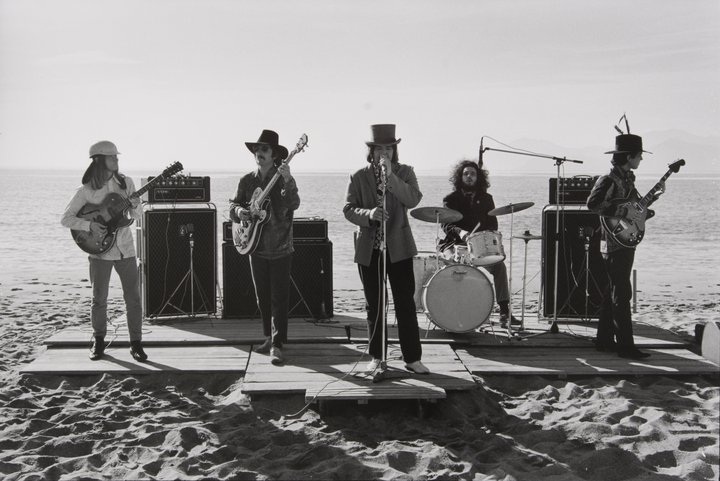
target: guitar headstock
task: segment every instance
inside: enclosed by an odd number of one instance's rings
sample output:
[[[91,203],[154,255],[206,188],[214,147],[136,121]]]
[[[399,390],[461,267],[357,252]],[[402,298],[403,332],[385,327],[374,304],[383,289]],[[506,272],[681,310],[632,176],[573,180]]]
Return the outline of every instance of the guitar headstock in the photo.
[[[677,173],[680,169],[680,167],[684,166],[686,162],[685,161],[684,159],[680,159],[676,161],[669,165],[669,169],[674,173]]]
[[[299,139],[294,150],[295,153],[302,152],[307,145],[308,143],[308,137],[304,132]]]
[[[165,170],[158,176],[163,178],[171,176],[183,170],[183,166],[180,161],[176,161],[165,169]]]

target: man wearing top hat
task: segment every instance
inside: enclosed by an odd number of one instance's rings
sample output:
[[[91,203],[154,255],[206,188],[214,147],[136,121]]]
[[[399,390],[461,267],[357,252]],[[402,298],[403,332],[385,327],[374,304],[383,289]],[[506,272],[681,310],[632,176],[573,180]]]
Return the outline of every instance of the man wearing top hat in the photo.
[[[642,359],[651,355],[639,350],[634,343],[630,302],[632,298],[632,288],[630,279],[636,248],[623,246],[616,242],[603,228],[601,236],[600,250],[608,276],[609,284],[602,301],[596,338],[596,349],[600,351],[616,351],[621,358]],[[628,197],[635,189],[635,176],[632,171],[638,168],[643,158],[641,154],[650,152],[643,150],[642,137],[628,133],[616,136],[615,149],[605,153],[612,154],[612,168],[608,174],[600,177],[595,184],[587,200],[587,208],[601,216],[621,217],[633,221],[638,219],[638,212],[619,205],[617,201]],[[665,190],[663,182],[660,189],[653,194],[657,197]],[[648,218],[655,214],[649,210]]]
[[[401,140],[395,138],[395,124],[371,125],[373,140],[368,142],[367,165],[351,175],[346,195],[346,201],[343,211],[346,219],[358,226],[355,236],[355,256],[364,290],[368,319],[369,353],[373,358],[366,368],[370,372],[377,370],[387,347],[383,345],[381,291],[384,285],[383,268],[384,261],[392,292],[403,359],[408,370],[425,375],[430,372],[421,362],[422,354],[414,295],[413,257],[418,253],[407,215],[408,208],[413,208],[420,202],[422,195],[412,166],[399,163],[397,146]],[[383,209],[383,185],[385,189],[385,209]],[[386,247],[384,260],[382,253],[383,242]],[[385,229],[383,238],[383,222]]]
[[[288,164],[281,162],[288,157],[288,149],[279,144],[278,134],[271,130],[263,130],[257,142],[245,142],[247,148],[254,154],[257,170],[247,174],[240,179],[235,196],[231,201],[229,214],[232,221],[239,222],[250,220],[256,213],[251,203],[254,191],[259,188],[264,189],[277,172],[281,175],[269,194],[269,219],[262,229],[257,246],[250,256],[250,265],[258,306],[262,317],[265,340],[255,351],[261,353],[269,353],[271,362],[277,366],[286,362],[282,350],[283,344],[287,341],[289,292],[293,246],[292,228],[294,212],[300,204],[297,186]]]

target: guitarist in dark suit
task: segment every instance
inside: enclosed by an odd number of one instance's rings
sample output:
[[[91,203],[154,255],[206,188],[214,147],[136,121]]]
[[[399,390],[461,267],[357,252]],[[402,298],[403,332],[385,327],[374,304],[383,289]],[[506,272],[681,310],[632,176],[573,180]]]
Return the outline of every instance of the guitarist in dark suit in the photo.
[[[90,354],[91,361],[103,358],[107,328],[107,298],[111,273],[114,267],[120,278],[126,307],[127,321],[131,346],[130,352],[134,359],[143,362],[148,358],[142,347],[142,312],[139,288],[136,256],[132,232],[129,227],[119,228],[115,245],[101,255],[90,254],[88,258],[90,278],[93,293],[92,298],[91,317],[94,339]],[[82,184],[77,190],[67,206],[61,220],[63,226],[71,229],[88,231],[100,236],[105,234],[106,226],[101,223],[87,220],[77,216],[81,209],[87,204],[101,204],[108,194],[115,193],[128,197],[136,191],[133,181],[119,172],[117,148],[111,141],[100,141],[91,146],[89,152],[92,162],[83,175]],[[132,198],[130,213],[135,220],[140,220],[142,213],[140,199]]]
[[[255,288],[258,306],[262,317],[265,340],[255,351],[261,353],[269,353],[273,364],[280,365],[286,361],[281,348],[287,340],[290,278],[293,248],[292,228],[294,212],[300,205],[297,185],[290,171],[289,164],[281,162],[289,155],[288,149],[279,144],[278,134],[271,130],[263,130],[257,142],[246,142],[246,146],[254,155],[258,170],[247,174],[240,179],[236,193],[230,204],[230,218],[235,222],[247,221],[257,214],[258,206],[252,202],[254,192],[259,188],[264,190],[276,173],[280,174],[280,178],[270,191],[268,213],[269,219],[262,228],[257,246],[250,256],[251,271]]]
[[[642,359],[651,355],[637,349],[634,343],[630,302],[632,298],[632,287],[630,278],[634,261],[635,248],[621,245],[603,228],[600,246],[609,281],[608,289],[604,294],[603,302],[600,310],[596,341],[596,349],[600,351],[616,351],[621,358]],[[613,155],[611,171],[597,180],[587,200],[587,207],[601,216],[609,216],[623,218],[633,221],[638,218],[639,213],[621,205],[617,202],[627,198],[635,191],[635,176],[632,171],[638,168],[643,158],[642,154],[651,152],[644,151],[641,137],[630,133],[617,135],[615,149],[605,153]],[[659,197],[664,191],[664,182],[654,195]],[[651,210],[647,218],[654,215]]]

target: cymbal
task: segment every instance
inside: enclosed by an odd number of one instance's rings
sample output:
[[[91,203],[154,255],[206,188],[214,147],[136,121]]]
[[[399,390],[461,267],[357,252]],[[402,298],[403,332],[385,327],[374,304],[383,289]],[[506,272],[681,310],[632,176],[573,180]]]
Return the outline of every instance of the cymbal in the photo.
[[[416,208],[410,211],[411,216],[422,221],[431,222],[435,223],[437,220],[441,223],[450,223],[457,222],[463,218],[463,215],[459,212],[455,210],[443,207],[419,207],[421,208]]]
[[[514,204],[512,203],[504,206],[498,207],[488,212],[488,216],[489,215],[495,216],[508,214],[519,211],[524,210],[534,205],[534,202],[519,202],[521,203]]]
[[[522,239],[526,241],[533,240],[543,239],[543,236],[539,235],[532,235],[529,230],[527,230],[521,235],[514,236],[511,238],[518,239]]]

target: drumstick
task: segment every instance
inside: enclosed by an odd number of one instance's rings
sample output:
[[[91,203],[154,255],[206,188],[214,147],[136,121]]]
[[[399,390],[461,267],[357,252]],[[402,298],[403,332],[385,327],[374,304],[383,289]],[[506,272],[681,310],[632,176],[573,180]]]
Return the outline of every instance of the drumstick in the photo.
[[[468,237],[476,232],[479,227],[480,227],[481,223],[481,221],[479,221],[472,231],[468,235]]]

